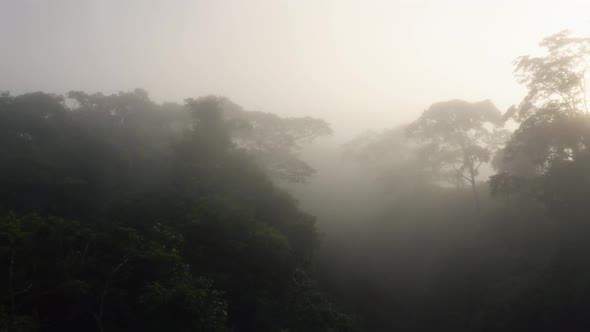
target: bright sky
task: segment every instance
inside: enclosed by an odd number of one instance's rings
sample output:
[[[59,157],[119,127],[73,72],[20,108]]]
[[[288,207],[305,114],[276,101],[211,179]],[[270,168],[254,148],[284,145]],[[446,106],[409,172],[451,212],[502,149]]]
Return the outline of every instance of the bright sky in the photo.
[[[14,94],[37,90],[60,93],[72,90],[114,92],[143,86],[155,100],[178,101],[207,94],[225,95],[244,107],[286,115],[311,115],[326,118],[344,135],[370,128],[390,127],[413,119],[433,102],[457,98],[472,100],[491,99],[503,110],[522,97],[524,89],[517,85],[512,75],[512,60],[518,56],[536,51],[538,42],[545,36],[569,27],[590,33],[590,0],[333,0],[0,0],[0,90],[9,90]]]

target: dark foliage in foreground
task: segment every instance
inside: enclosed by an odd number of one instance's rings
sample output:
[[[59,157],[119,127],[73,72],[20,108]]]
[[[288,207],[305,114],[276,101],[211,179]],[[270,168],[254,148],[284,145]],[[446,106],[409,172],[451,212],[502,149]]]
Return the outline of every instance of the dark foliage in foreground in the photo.
[[[186,106],[153,103],[143,90],[109,96],[71,92],[67,98],[43,93],[0,96],[0,260],[4,270],[0,277],[0,330],[16,331],[319,331],[348,329],[349,319],[335,310],[308,275],[308,266],[318,241],[313,217],[300,211],[291,196],[274,186],[253,154],[235,146],[231,122],[224,114],[223,99],[212,97],[188,100]],[[317,120],[305,119],[296,124],[302,128],[305,121],[318,125]]]

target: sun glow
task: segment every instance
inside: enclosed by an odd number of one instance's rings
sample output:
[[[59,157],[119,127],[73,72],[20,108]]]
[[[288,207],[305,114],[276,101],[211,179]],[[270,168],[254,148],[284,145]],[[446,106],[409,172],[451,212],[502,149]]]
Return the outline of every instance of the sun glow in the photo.
[[[572,31],[574,35],[581,36],[590,36],[590,16],[586,18],[574,19],[572,22],[568,24],[567,28]]]

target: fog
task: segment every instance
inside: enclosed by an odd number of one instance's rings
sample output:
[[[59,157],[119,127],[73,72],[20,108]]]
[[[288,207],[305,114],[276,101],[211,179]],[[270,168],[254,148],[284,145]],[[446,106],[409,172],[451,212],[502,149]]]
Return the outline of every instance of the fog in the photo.
[[[157,331],[249,332],[366,331],[590,331],[590,142],[590,1],[575,0],[552,1],[384,0],[173,0],[0,0],[0,268],[0,332]]]
[[[282,115],[311,115],[327,119],[339,134],[347,137],[369,128],[384,128],[412,120],[433,102],[455,98],[470,100],[492,99],[502,111],[522,98],[524,92],[511,75],[513,58],[536,51],[539,39],[566,28],[590,30],[588,2],[583,0],[549,1],[470,1],[466,0],[432,1],[426,0],[376,1],[283,1],[263,0],[241,1],[177,1],[131,0],[122,1],[32,0],[5,0],[0,3],[0,38],[2,53],[0,60],[0,88],[17,93],[40,90],[62,93],[72,90],[114,92],[145,88],[155,100],[180,102],[186,97],[213,94],[226,96],[248,109],[272,112]]]

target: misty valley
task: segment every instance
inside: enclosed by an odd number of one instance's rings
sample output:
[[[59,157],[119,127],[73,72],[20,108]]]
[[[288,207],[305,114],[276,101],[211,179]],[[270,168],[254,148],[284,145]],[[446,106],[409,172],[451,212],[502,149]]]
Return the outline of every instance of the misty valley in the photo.
[[[525,97],[503,110],[491,98],[422,98],[422,109],[410,121],[374,120],[383,126],[364,131],[362,107],[347,121],[360,124],[344,136],[330,118],[312,111],[290,114],[243,106],[228,93],[185,96],[184,102],[166,102],[142,88],[100,92],[84,83],[69,92],[31,87],[10,89],[9,81],[0,83],[0,332],[159,331],[179,332],[430,331],[590,331],[590,121],[589,102],[590,38],[565,29],[541,39],[538,52],[514,58],[512,78],[517,81]],[[328,99],[354,92],[330,90]],[[42,81],[42,68],[28,67]],[[269,83],[267,95],[282,95]]]

